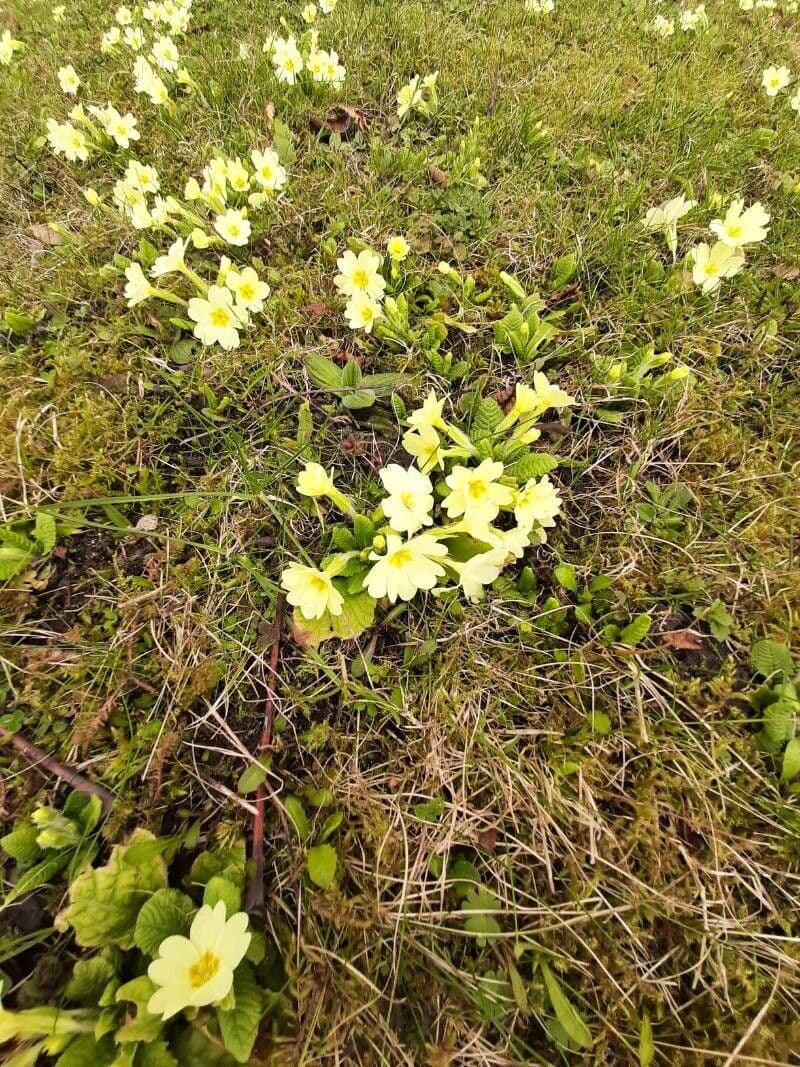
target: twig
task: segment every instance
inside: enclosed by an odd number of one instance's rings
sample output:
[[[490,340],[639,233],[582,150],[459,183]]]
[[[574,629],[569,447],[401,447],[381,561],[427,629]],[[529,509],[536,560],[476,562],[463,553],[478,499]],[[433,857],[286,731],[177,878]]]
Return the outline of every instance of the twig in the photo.
[[[552,294],[546,298],[546,304],[548,308],[557,304],[577,294],[581,289],[581,282],[575,282]]]
[[[105,788],[92,782],[79,773],[46,754],[43,750],[17,733],[11,733],[0,726],[0,740],[8,742],[22,754],[27,757],[40,772],[52,774],[64,781],[77,791],[98,797],[102,804],[104,812],[110,811],[113,805],[113,796]]]
[[[251,915],[264,913],[264,830],[267,796],[267,791],[264,781],[258,785],[255,800],[255,813],[253,823],[251,854],[253,869],[245,897],[245,908]],[[264,726],[258,749],[259,757],[271,746],[274,717],[275,703],[274,683],[280,652],[285,598],[280,596],[276,605],[269,660],[269,675],[266,685],[264,712]]]

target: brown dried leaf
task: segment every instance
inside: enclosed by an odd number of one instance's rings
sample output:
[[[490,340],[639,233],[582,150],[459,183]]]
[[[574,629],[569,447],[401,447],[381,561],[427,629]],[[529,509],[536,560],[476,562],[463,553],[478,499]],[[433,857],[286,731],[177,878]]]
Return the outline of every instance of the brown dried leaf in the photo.
[[[61,244],[63,240],[61,235],[47,223],[35,224],[31,226],[31,232],[34,238],[38,240],[42,246],[57,246]]]
[[[701,635],[690,629],[685,629],[666,632],[660,635],[661,643],[669,648],[688,651],[700,651],[703,647],[703,640]]]
[[[319,318],[325,315],[328,310],[325,304],[313,302],[303,306],[301,310],[310,317]]]
[[[498,828],[490,828],[485,831],[480,832],[477,837],[478,844],[485,850],[491,853],[495,851],[499,834]]]
[[[772,269],[776,277],[789,281],[793,281],[800,278],[800,267],[779,263]]]
[[[366,132],[368,125],[368,119],[364,112],[349,105],[334,105],[323,118],[312,114],[309,118],[309,125],[316,134],[338,134],[345,140],[359,132]]]
[[[273,101],[267,101],[264,108],[264,119],[267,127],[271,126],[275,117],[276,110]]]
[[[449,183],[449,179],[446,173],[442,169],[435,165],[431,165],[428,171],[428,175],[431,181],[443,189],[447,188]]]

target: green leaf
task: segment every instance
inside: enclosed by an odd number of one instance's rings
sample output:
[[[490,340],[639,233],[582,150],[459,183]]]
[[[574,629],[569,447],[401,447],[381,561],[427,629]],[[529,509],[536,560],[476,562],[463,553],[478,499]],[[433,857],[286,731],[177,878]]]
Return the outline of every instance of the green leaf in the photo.
[[[285,810],[296,830],[301,841],[304,842],[309,838],[311,828],[302,803],[299,798],[293,795],[287,795],[283,802]]]
[[[237,785],[237,790],[239,794],[243,795],[254,792],[265,781],[268,772],[266,767],[262,763],[254,762],[249,765],[242,773],[239,778]]]
[[[85,1007],[94,1007],[98,1005],[103,992],[105,988],[115,975],[115,971],[111,962],[103,956],[97,956],[86,959],[79,959],[74,965],[72,976],[65,989],[65,995],[70,1000]]]
[[[137,1054],[136,1067],[178,1067],[178,1061],[172,1054],[165,1041],[158,1041],[140,1047]]]
[[[40,511],[36,514],[34,530],[34,536],[39,545],[42,554],[49,555],[53,550],[55,546],[57,537],[57,530],[56,521],[51,513]]]
[[[273,145],[274,149],[278,156],[281,163],[286,166],[292,163],[296,157],[296,151],[294,147],[294,137],[290,128],[283,122],[279,119],[275,118],[272,124]]]
[[[753,645],[751,652],[751,660],[753,668],[756,672],[767,678],[775,674],[781,674],[785,676],[791,675],[793,668],[792,654],[786,645],[770,639],[765,639],[757,642]]]
[[[92,1034],[82,1034],[73,1040],[57,1060],[55,1067],[103,1067],[111,1067],[116,1055],[116,1048],[113,1038],[109,1035],[102,1037],[98,1042]]]
[[[318,836],[318,843],[324,843],[333,835],[343,822],[344,816],[342,812],[333,812],[326,820]]]
[[[478,912],[482,913],[500,911],[500,906],[495,895],[483,885],[471,885],[463,901],[461,908],[462,912],[471,913]],[[477,939],[479,945],[490,943],[503,931],[498,921],[490,914],[468,914],[464,925],[466,931],[480,935]]]
[[[141,951],[150,956],[155,957],[161,944],[167,937],[175,935],[187,936],[192,916],[196,910],[195,903],[185,894],[176,889],[162,888],[157,891],[143,905],[136,920],[134,935],[134,943]]]
[[[655,1054],[655,1049],[652,1032],[652,1026],[648,1015],[646,1011],[642,1018],[640,1030],[639,1048],[638,1049],[640,1067],[650,1067],[654,1060]]]
[[[84,947],[115,945],[128,949],[133,945],[135,925],[140,909],[154,892],[166,887],[167,875],[165,862],[159,854],[140,864],[126,863],[126,854],[139,843],[155,841],[154,836],[147,831],[139,829],[134,832],[127,844],[115,846],[105,867],[88,869],[78,876],[70,887],[68,907],[57,917],[57,925],[73,927],[77,943]]]
[[[4,901],[6,905],[26,895],[34,890],[49,884],[53,879],[69,862],[71,854],[70,850],[64,850],[48,856],[25,871],[6,895]]]
[[[27,867],[36,862],[42,853],[37,842],[38,829],[30,824],[22,824],[0,839],[0,848],[22,866]]]
[[[322,356],[314,354],[307,357],[306,362],[306,367],[313,383],[319,388],[329,390],[339,390],[342,383],[342,369],[330,360]]]
[[[405,403],[399,393],[392,393],[391,400],[392,409],[398,422],[403,422],[407,417],[407,409]]]
[[[570,253],[555,260],[551,268],[549,276],[549,282],[552,289],[557,290],[562,288],[570,282],[577,272],[577,261],[574,253]]]
[[[212,907],[221,899],[225,906],[227,919],[241,910],[242,902],[242,895],[240,889],[230,880],[220,875],[214,875],[206,885],[203,897],[203,904]]]
[[[356,360],[349,360],[344,366],[341,372],[340,379],[342,385],[349,388],[353,388],[359,386],[362,380],[362,374],[360,366]]]
[[[296,608],[294,614],[295,638],[301,644],[313,647],[336,636],[342,639],[351,639],[357,637],[372,625],[375,613],[376,601],[364,590],[345,596],[342,612],[339,616],[331,616],[326,612],[321,619],[306,619]]]
[[[590,1031],[581,1015],[564,994],[546,961],[540,959],[540,967],[549,998],[557,1019],[573,1043],[581,1048],[590,1048],[593,1043]]]
[[[374,391],[370,389],[355,389],[342,396],[342,404],[350,410],[359,410],[371,407],[376,402],[376,395]]]
[[[559,458],[542,453],[530,453],[513,462],[506,468],[506,472],[512,476],[520,483],[524,483],[532,479],[539,479],[559,466]]]
[[[776,745],[780,745],[791,740],[794,736],[800,715],[800,705],[795,701],[781,699],[769,705],[764,712],[764,731],[769,741]]]
[[[308,851],[306,863],[309,876],[314,884],[321,888],[328,888],[333,882],[336,873],[338,858],[335,850],[330,844],[318,844]]]
[[[245,962],[240,965],[235,972],[233,988],[236,1006],[227,1012],[217,1008],[217,1018],[225,1049],[240,1063],[248,1063],[257,1037],[263,1010],[263,1000],[252,967]]]
[[[573,593],[577,594],[578,588],[575,568],[567,563],[561,563],[555,567],[553,573],[558,584],[562,587]]]
[[[635,646],[641,642],[650,630],[652,620],[648,614],[644,613],[637,616],[633,621],[623,628],[619,636],[620,643],[631,646]]]
[[[800,774],[800,738],[795,738],[789,740],[783,755],[781,778],[782,783],[791,781]]]
[[[440,794],[430,800],[415,804],[413,808],[414,814],[423,821],[430,822],[437,822],[441,818],[444,811],[444,799]]]
[[[371,547],[375,533],[375,529],[374,525],[370,519],[360,514],[356,514],[353,518],[354,536],[356,547],[360,549]]]
[[[492,437],[497,427],[502,421],[504,417],[502,410],[494,399],[486,397],[480,400],[475,409],[472,420],[471,429],[471,435],[474,441]]]

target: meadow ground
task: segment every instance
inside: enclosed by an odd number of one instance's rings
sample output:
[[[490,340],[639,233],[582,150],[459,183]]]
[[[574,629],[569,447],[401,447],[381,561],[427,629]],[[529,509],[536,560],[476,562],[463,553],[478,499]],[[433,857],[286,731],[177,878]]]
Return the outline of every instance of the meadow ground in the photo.
[[[797,5],[710,0],[693,27],[673,0],[560,0],[538,15],[519,0],[341,0],[313,24],[347,70],[342,85],[281,81],[262,43],[276,33],[309,44],[299,1],[194,0],[188,25],[173,34],[189,81],[162,67],[168,100],[134,92],[133,47],[99,44],[116,13],[96,0],[69,0],[60,19],[43,0],[4,0],[0,29],[23,44],[0,69],[2,334],[0,727],[5,902],[0,917],[0,1038],[6,1063],[144,1067],[273,1065],[786,1064],[800,1063],[799,834],[796,676],[800,251],[800,23]],[[355,639],[326,639],[282,610],[282,573],[293,560],[316,564],[334,548],[351,551],[341,591],[380,530],[381,468],[411,462],[402,445],[408,417],[432,388],[486,459],[514,409],[515,386],[541,372],[575,400],[547,413],[528,473],[547,474],[563,500],[560,518],[473,603],[461,593],[422,594],[393,606],[361,595]],[[201,344],[184,307],[153,297],[129,308],[129,260],[145,266],[211,213],[183,192],[214,156],[243,159],[272,145],[288,180],[252,211],[249,242],[192,249],[192,267],[211,282],[222,254],[253,266],[272,289],[235,348]],[[252,941],[233,988],[165,1022],[147,1008],[157,984],[144,974],[167,934],[186,934],[196,907],[250,910]],[[388,293],[405,296],[410,322],[351,330],[334,277],[345,249],[379,249]],[[769,212],[767,231],[716,287],[703,287],[688,255],[737,196]],[[124,149],[86,125],[90,158],[68,160],[46,141],[48,118],[64,122],[77,99],[62,92],[56,72],[71,63],[80,78],[77,101],[134,112],[141,137]],[[130,158],[152,165],[186,212],[141,230],[112,197]],[[333,502],[297,495],[297,477],[305,462],[320,462],[363,513],[353,535]],[[412,77],[438,74],[435,100],[398,120],[396,96]],[[696,203],[677,223],[675,256],[652,209],[680,195]],[[68,767],[109,793],[72,795],[58,772]],[[265,807],[263,876],[245,859]],[[195,282],[175,272],[153,283],[185,298]],[[790,84],[768,96],[761,72],[786,66]],[[407,258],[382,261],[391,235],[408,240]],[[160,35],[134,4],[130,25]],[[265,716],[275,720],[259,763]]]

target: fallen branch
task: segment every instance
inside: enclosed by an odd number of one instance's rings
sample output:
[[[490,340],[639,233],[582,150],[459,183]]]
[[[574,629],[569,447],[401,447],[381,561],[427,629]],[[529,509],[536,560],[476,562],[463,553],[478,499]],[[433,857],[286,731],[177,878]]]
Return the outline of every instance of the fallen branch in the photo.
[[[267,799],[267,785],[263,782],[257,787],[251,849],[251,857],[253,868],[245,896],[245,909],[251,915],[264,913],[264,830]],[[280,652],[285,598],[280,596],[276,605],[269,659],[269,675],[266,685],[264,712],[264,725],[257,753],[258,757],[262,756],[271,746],[275,707],[275,693],[274,684]]]
[[[47,754],[40,748],[17,733],[11,733],[0,726],[0,740],[10,743],[20,753],[31,760],[32,764],[45,776],[49,774],[61,779],[77,791],[100,798],[104,812],[108,813],[114,804],[113,796],[104,788],[92,782],[75,770],[61,763]]]

